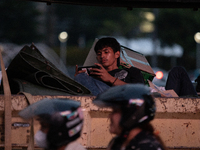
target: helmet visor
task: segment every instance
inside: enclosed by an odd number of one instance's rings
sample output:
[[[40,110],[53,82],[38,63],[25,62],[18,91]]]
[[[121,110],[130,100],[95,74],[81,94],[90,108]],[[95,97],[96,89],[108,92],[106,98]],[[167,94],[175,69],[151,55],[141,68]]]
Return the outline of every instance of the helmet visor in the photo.
[[[75,100],[65,99],[43,99],[31,105],[30,105],[21,111],[19,112],[19,116],[20,116],[25,119],[29,119],[35,116],[37,116],[45,114],[51,115],[56,112],[59,112],[68,110],[72,110],[77,108],[80,107],[80,102],[74,101]]]

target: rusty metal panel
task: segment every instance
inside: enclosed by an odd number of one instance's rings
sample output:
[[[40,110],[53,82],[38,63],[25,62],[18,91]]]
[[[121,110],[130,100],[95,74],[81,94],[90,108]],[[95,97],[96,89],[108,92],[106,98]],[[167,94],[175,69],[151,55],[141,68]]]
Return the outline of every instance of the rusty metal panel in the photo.
[[[171,147],[182,148],[180,147],[194,148],[192,147],[200,148],[200,125],[200,120],[194,119],[179,119],[173,118],[171,119],[155,119],[152,123],[166,145],[167,147]]]

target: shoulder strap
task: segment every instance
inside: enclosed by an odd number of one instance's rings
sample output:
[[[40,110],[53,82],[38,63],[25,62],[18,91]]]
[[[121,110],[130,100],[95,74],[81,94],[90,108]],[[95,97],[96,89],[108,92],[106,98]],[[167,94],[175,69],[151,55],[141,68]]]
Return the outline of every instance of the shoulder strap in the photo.
[[[28,105],[30,105],[34,103],[33,100],[32,94],[25,92],[20,92],[17,94],[23,94],[25,96],[28,103]]]

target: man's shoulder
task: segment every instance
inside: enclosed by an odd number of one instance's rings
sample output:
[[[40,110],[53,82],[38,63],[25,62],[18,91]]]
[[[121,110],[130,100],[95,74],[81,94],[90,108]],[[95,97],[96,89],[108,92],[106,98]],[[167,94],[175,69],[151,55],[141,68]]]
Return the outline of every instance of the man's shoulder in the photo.
[[[125,70],[131,74],[134,74],[134,77],[137,73],[138,75],[141,74],[141,70],[135,67],[131,66],[130,68],[123,68],[123,70]]]
[[[131,66],[132,67],[127,67],[119,68],[109,71],[112,72],[118,72],[122,70],[128,70],[126,71],[133,70],[139,70],[139,71],[141,70],[135,67]]]
[[[140,69],[132,66],[128,69],[133,70],[141,71],[140,70]]]
[[[129,67],[124,67],[120,69],[123,70],[134,70],[139,71],[141,70],[135,67],[131,66]]]
[[[146,132],[142,132],[132,140],[131,141],[129,144],[131,144],[128,146],[132,147],[135,146],[136,148],[140,148],[140,150],[147,150],[145,149],[152,150],[163,150],[163,146],[161,144],[156,138],[153,134],[150,134]]]

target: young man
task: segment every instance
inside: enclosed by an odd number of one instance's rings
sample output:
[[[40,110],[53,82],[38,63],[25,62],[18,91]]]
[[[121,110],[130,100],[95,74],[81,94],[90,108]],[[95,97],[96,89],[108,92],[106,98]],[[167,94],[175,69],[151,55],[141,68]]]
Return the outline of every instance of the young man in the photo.
[[[138,150],[163,150],[165,146],[161,144],[162,142],[158,136],[154,134],[154,130],[149,122],[154,118],[155,114],[155,103],[153,99],[150,94],[150,91],[148,87],[142,84],[127,84],[124,85],[112,87],[105,92],[98,95],[93,101],[93,103],[100,107],[109,107],[113,109],[110,115],[110,133],[116,134],[116,137],[112,139],[108,146],[107,150],[129,150],[133,149]]]
[[[139,69],[132,67],[131,68],[119,69],[120,61],[119,62],[120,56],[120,45],[115,38],[110,37],[106,37],[98,40],[94,48],[95,52],[96,52],[96,56],[98,63],[94,63],[100,68],[93,68],[89,71],[91,71],[90,76],[89,76],[85,74],[85,70],[78,70],[78,66],[76,66],[75,80],[84,85],[91,91],[93,95],[97,95],[108,89],[109,87],[119,85],[123,85],[129,83],[144,83],[144,80],[142,75]]]
[[[34,138],[36,143],[38,147],[43,148],[49,150],[85,150],[85,148],[77,142],[75,141],[80,137],[83,124],[83,113],[79,102],[73,100],[67,99],[44,99],[42,100],[37,102],[31,105],[30,105],[20,112],[19,113],[20,116],[25,119],[29,119],[35,117],[39,117],[37,118],[39,121],[41,126],[39,131],[35,134]]]

